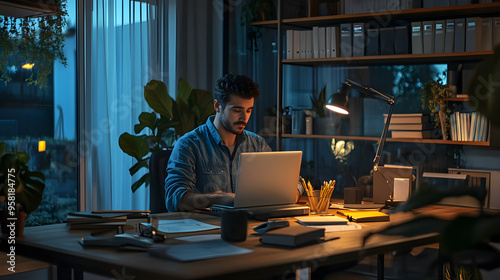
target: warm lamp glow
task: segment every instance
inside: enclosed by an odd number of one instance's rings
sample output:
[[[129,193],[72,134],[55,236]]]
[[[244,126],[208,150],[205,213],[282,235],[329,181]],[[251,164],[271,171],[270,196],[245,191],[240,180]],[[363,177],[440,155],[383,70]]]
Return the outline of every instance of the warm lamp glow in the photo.
[[[33,63],[24,63],[26,64],[22,65],[22,69],[28,69],[28,70],[32,69],[35,64]]]
[[[44,152],[46,149],[46,141],[42,140],[38,142],[38,151],[40,152]]]
[[[334,112],[345,115],[348,115],[349,113],[348,111],[342,108],[332,105],[328,104],[327,106],[326,104],[327,109],[328,109]]]

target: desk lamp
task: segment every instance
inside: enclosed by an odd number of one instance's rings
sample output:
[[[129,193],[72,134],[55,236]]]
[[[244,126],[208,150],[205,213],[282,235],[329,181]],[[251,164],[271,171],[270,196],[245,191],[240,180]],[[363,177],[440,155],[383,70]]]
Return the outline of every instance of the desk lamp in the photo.
[[[338,92],[332,95],[325,106],[328,109],[334,112],[345,115],[349,114],[348,106],[349,100],[349,93],[352,87],[364,95],[371,98],[385,103],[390,105],[390,107],[382,134],[378,143],[378,147],[373,162],[373,173],[378,172],[379,168],[378,166],[380,161],[384,145],[386,140],[388,128],[389,126],[395,102],[394,97],[388,94],[382,93],[372,88],[364,86],[349,79],[342,83],[342,84]],[[386,201],[386,204],[394,202],[392,194],[389,201]],[[391,194],[394,192],[391,189]]]

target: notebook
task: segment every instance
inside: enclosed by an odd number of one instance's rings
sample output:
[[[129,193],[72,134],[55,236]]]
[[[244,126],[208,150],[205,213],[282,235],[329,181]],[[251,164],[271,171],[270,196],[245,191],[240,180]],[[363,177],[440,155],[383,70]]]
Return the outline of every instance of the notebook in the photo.
[[[236,188],[234,202],[234,206],[214,204],[211,208],[211,212],[220,214],[225,209],[235,209],[246,210],[251,218],[262,220],[266,220],[270,218],[303,215],[309,215],[309,209],[307,206],[295,204],[302,155],[302,151],[280,151],[278,152],[269,152],[241,153],[239,158]]]

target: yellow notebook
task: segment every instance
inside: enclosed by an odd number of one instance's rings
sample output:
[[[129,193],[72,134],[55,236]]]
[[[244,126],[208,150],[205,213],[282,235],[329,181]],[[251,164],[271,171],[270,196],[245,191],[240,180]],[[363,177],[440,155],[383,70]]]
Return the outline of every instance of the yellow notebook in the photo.
[[[350,221],[357,222],[372,222],[389,221],[390,219],[389,215],[386,214],[375,210],[339,210],[338,209],[337,214],[344,216]]]

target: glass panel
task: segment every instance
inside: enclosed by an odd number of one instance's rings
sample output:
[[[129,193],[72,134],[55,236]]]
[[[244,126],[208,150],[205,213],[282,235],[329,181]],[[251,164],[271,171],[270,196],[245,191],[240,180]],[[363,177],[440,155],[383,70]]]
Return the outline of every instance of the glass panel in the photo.
[[[57,223],[63,222],[66,218],[66,214],[77,209],[77,172],[78,158],[76,154],[76,32],[76,0],[67,0],[68,24],[63,31],[65,43],[64,52],[67,59],[67,67],[57,61],[53,66],[53,72],[48,77],[47,87],[42,89],[35,85],[28,85],[26,79],[33,73],[36,77],[38,73],[36,64],[32,69],[24,69],[17,65],[13,56],[8,58],[12,80],[7,83],[0,83],[0,142],[6,142],[9,152],[24,151],[31,157],[28,165],[31,170],[41,171],[45,176],[45,187],[41,204],[35,211],[29,214],[26,220],[27,226]],[[39,141],[45,141],[45,150],[39,150]]]

